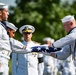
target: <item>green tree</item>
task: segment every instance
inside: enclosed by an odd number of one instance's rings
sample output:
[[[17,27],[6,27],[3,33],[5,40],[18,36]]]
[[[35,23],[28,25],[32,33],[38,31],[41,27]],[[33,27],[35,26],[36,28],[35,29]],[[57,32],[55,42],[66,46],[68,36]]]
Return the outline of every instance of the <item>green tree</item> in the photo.
[[[70,8],[70,6],[66,1],[67,5],[66,5],[60,2],[62,1],[58,0],[16,0],[16,2],[17,6],[15,7],[11,7],[10,10],[13,11],[10,16],[9,21],[12,22],[18,26],[16,27],[20,28],[22,25],[29,24],[33,25],[36,29],[35,34],[34,32],[33,40],[40,42],[42,42],[42,40],[43,38],[49,36],[47,37],[51,37],[55,39],[56,40],[64,36],[65,34],[64,30],[63,30],[61,21],[60,19],[66,15],[71,13],[69,12]],[[17,33],[16,38],[19,39],[20,39],[19,36],[21,37],[22,36],[18,34],[20,33]]]

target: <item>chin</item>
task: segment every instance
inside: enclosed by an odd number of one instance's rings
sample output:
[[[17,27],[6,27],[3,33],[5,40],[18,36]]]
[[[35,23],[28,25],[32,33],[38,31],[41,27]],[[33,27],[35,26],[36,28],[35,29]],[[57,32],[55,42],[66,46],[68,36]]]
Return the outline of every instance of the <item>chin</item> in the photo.
[[[8,21],[6,19],[2,21]]]

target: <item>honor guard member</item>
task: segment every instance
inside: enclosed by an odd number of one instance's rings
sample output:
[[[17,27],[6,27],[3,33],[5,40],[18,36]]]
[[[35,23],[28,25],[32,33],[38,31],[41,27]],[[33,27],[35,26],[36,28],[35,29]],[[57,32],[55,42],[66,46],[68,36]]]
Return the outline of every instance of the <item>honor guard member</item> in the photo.
[[[3,3],[0,3],[0,75],[2,74],[3,75],[8,75],[9,68],[8,67],[8,62],[10,58],[9,56],[10,56],[11,51],[9,39],[9,35],[7,34],[6,27],[6,23],[5,22],[8,18],[9,13],[8,10],[8,6]]]
[[[23,54],[17,54],[17,53],[14,55],[12,57],[13,60],[11,61],[15,64],[11,65],[13,66],[13,75],[38,75],[38,57],[40,57],[40,59],[42,59],[42,55],[37,54],[39,53],[34,52],[33,53]],[[25,25],[21,27],[20,28],[19,30],[20,32],[23,36],[24,37],[24,41],[22,42],[25,46],[29,47],[38,46],[40,45],[36,43],[31,40],[32,38],[32,34],[35,30],[35,28],[33,26],[29,25]],[[41,60],[40,63],[44,62]],[[14,69],[15,67],[15,71]]]
[[[65,30],[67,33],[68,34],[64,37],[58,40],[52,44],[52,46],[58,48],[62,48],[62,51],[56,52],[57,53],[53,53],[49,54],[56,58],[61,60],[65,60],[67,58],[71,55],[72,55],[72,61],[70,58],[70,62],[71,61],[74,63],[76,60],[76,22],[74,16],[70,15],[69,15],[67,16],[66,16],[63,18],[61,20],[63,24],[63,26]],[[74,65],[76,65],[75,63]]]
[[[46,51],[44,53],[47,55],[49,55],[61,60],[65,60],[67,58],[71,55],[72,55],[72,60],[75,66],[76,66],[75,61],[76,63],[76,22],[74,16],[70,15],[66,16],[63,18],[61,20],[63,24],[63,26],[65,30],[67,33],[68,34],[64,37],[54,42],[51,46],[51,49],[49,46],[48,50],[46,49],[45,48]],[[61,49],[63,50],[55,52],[51,52],[51,51],[52,47],[54,51],[55,50],[59,48],[63,48]],[[43,52],[43,50],[41,49],[37,51],[42,51]],[[38,50],[34,51],[34,49],[31,50],[35,52]]]
[[[12,52],[11,48],[11,45],[9,37],[7,30],[7,24],[9,23],[6,22],[8,18],[9,13],[8,10],[8,6],[6,4],[2,3],[0,3],[0,74],[5,75],[9,75],[9,69],[8,64],[10,57],[10,53]],[[22,52],[22,49],[17,51],[16,50],[18,49],[17,47],[17,49],[15,49],[15,51],[13,50],[15,52],[16,51],[17,53],[22,53],[20,52],[25,53],[26,53],[27,49],[26,51],[23,50]],[[22,45],[18,48],[24,48],[23,47],[25,46],[23,45],[22,47]],[[12,45],[14,46],[16,44]],[[12,47],[13,48],[15,47]]]
[[[8,10],[8,6],[6,4],[2,3],[0,3],[0,74],[5,75],[9,75],[8,72],[9,74],[9,69],[8,64],[10,57],[11,50],[10,43],[9,36],[7,32],[7,22],[6,22],[8,18],[9,13]]]
[[[12,45],[15,45],[15,47],[19,47],[23,48],[24,45],[20,42],[19,41],[14,39],[15,33],[16,32],[18,28],[12,23],[9,22],[7,25],[7,31],[9,35],[10,39]],[[16,68],[13,68],[13,65],[12,68],[12,75],[14,75],[13,69],[14,70],[16,70]],[[13,53],[11,54],[15,56],[17,54]],[[15,62],[16,61],[12,62],[12,66]],[[12,57],[12,61],[14,60]],[[12,48],[13,50],[13,47]]]
[[[25,46],[19,41],[15,39],[14,40],[15,32],[16,32],[18,28],[12,23],[8,22],[7,27],[7,31],[9,35],[11,43],[12,49],[12,50],[16,49],[20,49],[21,51],[17,51],[18,53],[22,53],[20,52],[24,53],[25,52],[21,49],[24,49],[22,48],[27,46]],[[16,70],[16,68],[12,66],[12,71],[12,75],[14,74],[13,70],[17,71]],[[14,56],[17,54],[13,53],[11,54]],[[16,62],[12,62],[12,65],[15,63]],[[12,57],[12,61],[14,60]]]

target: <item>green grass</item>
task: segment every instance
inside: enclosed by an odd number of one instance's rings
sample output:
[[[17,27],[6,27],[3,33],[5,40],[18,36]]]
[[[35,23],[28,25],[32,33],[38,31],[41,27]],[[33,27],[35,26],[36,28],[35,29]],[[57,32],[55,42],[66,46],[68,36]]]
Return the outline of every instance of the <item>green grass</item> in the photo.
[[[9,75],[12,75],[12,60],[10,58],[9,63]]]

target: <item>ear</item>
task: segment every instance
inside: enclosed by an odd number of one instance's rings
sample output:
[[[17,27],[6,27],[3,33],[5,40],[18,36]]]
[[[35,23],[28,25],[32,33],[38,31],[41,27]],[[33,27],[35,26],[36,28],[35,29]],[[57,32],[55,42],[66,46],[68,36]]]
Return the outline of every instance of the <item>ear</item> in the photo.
[[[70,22],[71,26],[73,23],[74,22]]]
[[[0,10],[0,14],[1,16],[1,12]]]
[[[7,28],[7,31],[10,32],[10,30],[11,29]]]

